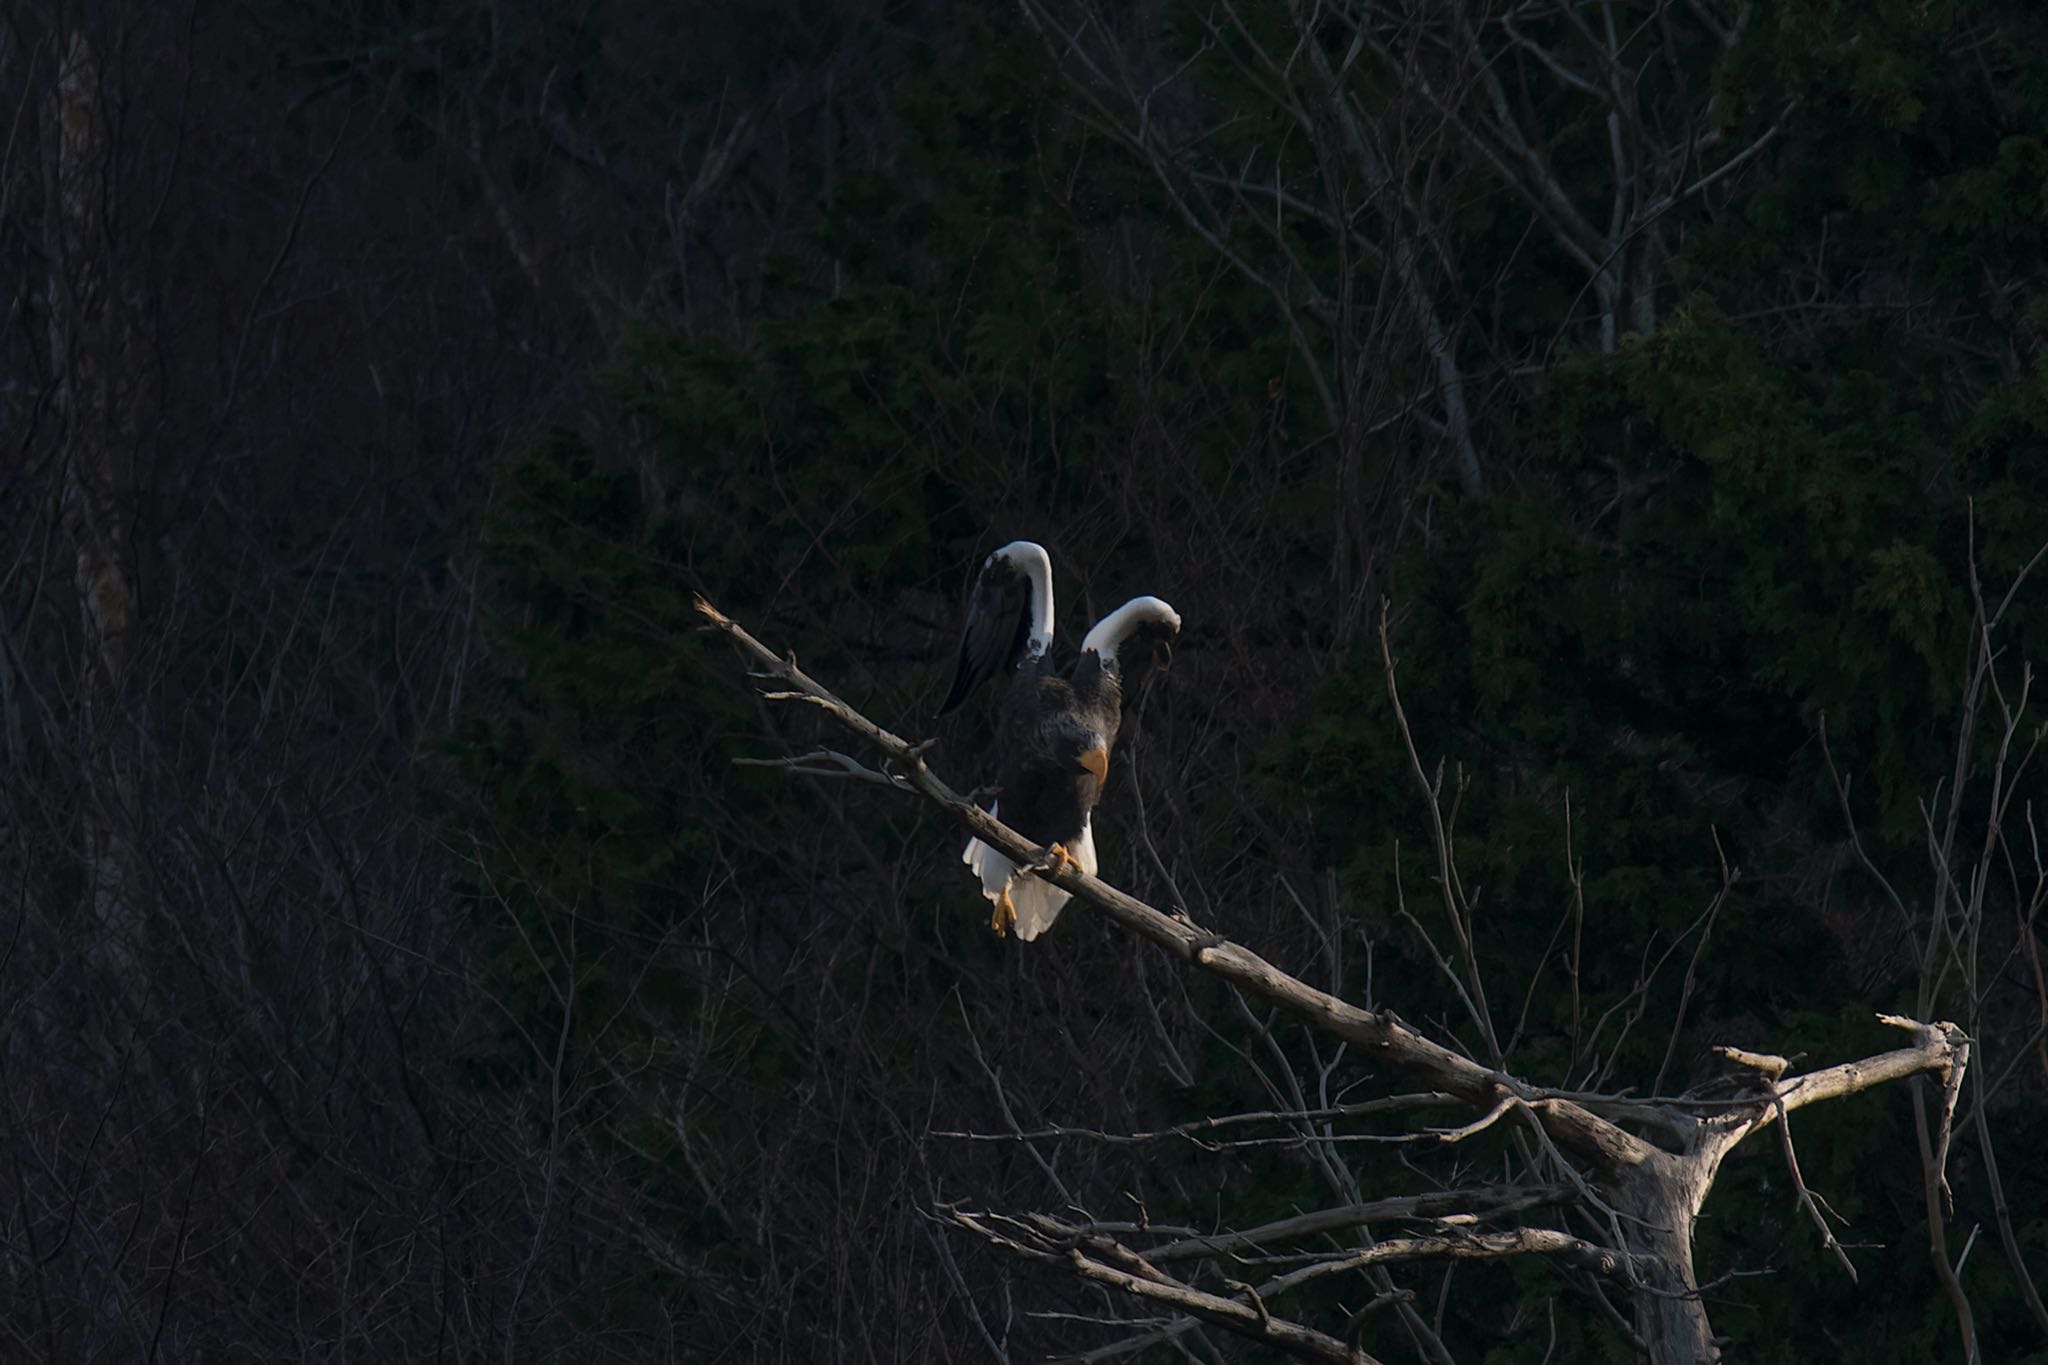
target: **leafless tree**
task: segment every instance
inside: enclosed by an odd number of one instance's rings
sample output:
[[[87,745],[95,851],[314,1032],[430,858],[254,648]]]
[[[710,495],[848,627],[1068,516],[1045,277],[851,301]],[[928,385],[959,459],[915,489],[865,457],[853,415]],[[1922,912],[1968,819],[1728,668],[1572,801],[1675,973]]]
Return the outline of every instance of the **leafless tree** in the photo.
[[[2015,1082],[2048,1073],[2048,978],[2043,975],[2035,926],[2048,899],[2048,875],[2027,782],[2046,727],[2031,716],[2032,664],[2020,663],[2016,679],[2001,643],[2006,617],[2048,549],[2037,552],[1995,599],[1984,588],[1973,543],[1969,555],[1970,618],[1952,770],[1940,778],[1920,807],[1925,830],[1925,869],[1887,872],[1870,856],[1858,831],[1849,777],[1829,759],[1855,862],[1880,894],[1891,924],[1884,952],[1908,954],[1917,967],[1916,1010],[1954,1012],[1972,1039],[1974,1067],[1960,1096],[1930,1097],[1917,1079],[1913,1083],[1914,1130],[1921,1157],[1928,1250],[1937,1279],[1955,1311],[1967,1360],[1981,1359],[1974,1312],[1959,1272],[1960,1261],[1947,1230],[1957,1210],[1945,1173],[1947,1121],[1959,1113],[1965,1142],[1974,1149],[1989,1196],[1989,1215],[2014,1284],[2044,1339],[2048,1339],[2048,1313],[2021,1247],[2000,1172],[1993,1117]]]
[[[1373,1359],[1362,1338],[1377,1309],[1391,1309],[1427,1356],[1447,1359],[1438,1333],[1390,1279],[1388,1265],[1538,1255],[1610,1284],[1632,1301],[1631,1339],[1652,1361],[1689,1364],[1720,1359],[1693,1266],[1693,1227],[1724,1159],[1748,1137],[1775,1127],[1802,1210],[1846,1265],[1822,1204],[1801,1178],[1790,1131],[1793,1112],[1900,1079],[1933,1077],[1939,1084],[1929,1135],[1929,1180],[1943,1181],[1957,1100],[1969,1069],[1970,1040],[1956,1024],[1879,1016],[1911,1037],[1902,1048],[1793,1075],[1787,1059],[1731,1048],[1722,1051],[1740,1073],[1731,1093],[1631,1097],[1620,1091],[1567,1092],[1532,1084],[1509,1071],[1473,945],[1475,911],[1461,884],[1439,775],[1432,779],[1400,722],[1435,837],[1434,856],[1452,948],[1436,961],[1458,988],[1476,1044],[1436,1042],[1384,1007],[1360,1008],[1198,925],[1181,909],[1169,915],[1081,872],[1048,869],[1040,851],[960,795],[926,764],[926,749],[882,729],[700,598],[699,615],[733,641],[773,700],[809,706],[880,754],[874,767],[829,746],[779,763],[791,771],[885,788],[937,804],[960,826],[1069,890],[1125,929],[1229,984],[1243,1006],[1270,1008],[1304,1023],[1329,1046],[1354,1053],[1374,1073],[1421,1084],[1422,1090],[1353,1101],[1293,1091],[1290,1104],[1266,1113],[1207,1117],[1176,1131],[1194,1137],[1259,1122],[1298,1125],[1333,1174],[1342,1170],[1341,1143],[1363,1141],[1449,1149],[1503,1126],[1512,1136],[1508,1182],[1403,1197],[1336,1186],[1344,1205],[1246,1229],[1153,1228],[1149,1219],[1006,1213],[943,1203],[937,1215],[1028,1262],[1057,1268],[1169,1316],[1112,1350],[1170,1338],[1192,1320],[1209,1323],[1299,1357],[1342,1364]],[[1304,1284],[1361,1274],[1371,1295],[1331,1330],[1275,1312],[1275,1301]],[[1415,1131],[1373,1131],[1374,1116],[1433,1108],[1464,1110],[1464,1121]],[[1479,1221],[1562,1206],[1561,1226],[1519,1225],[1479,1232]],[[1380,1237],[1373,1223],[1428,1221],[1427,1234]],[[1383,612],[1381,638],[1390,698],[1402,716]],[[1240,1266],[1292,1267],[1254,1284],[1230,1276]],[[1017,1131],[1006,1136],[1021,1143],[1053,1135]]]
[[[1149,174],[1190,230],[1270,301],[1326,423],[1338,478],[1335,567],[1344,599],[1370,600],[1367,547],[1387,538],[1371,513],[1388,487],[1413,488],[1419,480],[1393,477],[1405,450],[1446,455],[1465,491],[1477,492],[1510,461],[1488,447],[1487,405],[1548,368],[1553,338],[1515,340],[1503,331],[1503,287],[1530,253],[1555,255],[1562,275],[1578,274],[1596,347],[1612,352],[1624,331],[1654,334],[1678,214],[1724,194],[1775,141],[1790,110],[1772,111],[1758,128],[1750,111],[1730,111],[1715,74],[1748,27],[1749,7],[1701,3],[1644,10],[1572,0],[1426,0],[1397,4],[1292,0],[1283,8],[1223,1],[1191,10],[1194,33],[1169,38],[1153,7],[1018,0],[1087,119]],[[1528,215],[1521,242],[1505,260],[1459,233],[1458,217],[1505,194]]]
[[[0,853],[0,1090],[0,1351],[18,1360],[217,1358],[237,1351],[309,1359],[428,1351],[436,1336],[477,1354],[519,1320],[501,1273],[533,1235],[523,1213],[465,1192],[461,1170],[530,1170],[537,1154],[478,1120],[484,1105],[422,1083],[463,1034],[465,960],[430,834],[392,792],[454,710],[476,649],[474,573],[450,504],[474,487],[453,463],[398,458],[428,440],[437,406],[511,348],[497,342],[392,368],[416,276],[365,259],[356,187],[338,184],[337,166],[374,178],[375,145],[349,139],[350,116],[295,118],[304,72],[248,82],[221,73],[265,69],[266,35],[241,16],[186,5],[6,5],[0,65],[11,121],[0,157],[0,269],[10,307],[0,399]],[[465,390],[480,445],[510,417],[497,398]],[[453,270],[438,275],[439,307],[476,284]],[[377,401],[387,383],[419,402]]]

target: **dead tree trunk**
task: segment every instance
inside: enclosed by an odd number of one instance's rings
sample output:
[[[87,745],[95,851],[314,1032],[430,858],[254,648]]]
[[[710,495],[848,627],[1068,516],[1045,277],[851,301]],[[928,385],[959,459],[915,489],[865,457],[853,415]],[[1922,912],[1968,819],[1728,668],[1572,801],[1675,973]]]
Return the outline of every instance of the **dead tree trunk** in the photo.
[[[1040,874],[1168,953],[1348,1045],[1371,1063],[1423,1083],[1426,1094],[1388,1097],[1387,1104],[1455,1102],[1479,1116],[1459,1128],[1427,1130],[1430,1142],[1459,1142],[1504,1121],[1524,1126],[1539,1157],[1529,1163],[1528,1190],[1562,1182],[1610,1231],[1606,1245],[1554,1229],[1478,1234],[1466,1230],[1475,1219],[1500,1211],[1496,1194],[1450,1191],[1448,1207],[1471,1206],[1447,1235],[1380,1244],[1365,1252],[1338,1252],[1259,1286],[1237,1284],[1228,1296],[1200,1289],[1162,1270],[1163,1249],[1134,1247],[1130,1224],[1078,1224],[1041,1215],[1012,1216],[947,1207],[949,1221],[1024,1259],[1055,1266],[1158,1307],[1166,1306],[1296,1356],[1348,1365],[1371,1361],[1350,1328],[1336,1335],[1278,1316],[1271,1303],[1289,1288],[1323,1273],[1350,1273],[1394,1259],[1466,1259],[1537,1254],[1616,1280],[1631,1293],[1638,1344],[1654,1365],[1711,1365],[1721,1359],[1693,1271],[1694,1223],[1726,1155],[1749,1136],[1776,1124],[1801,1202],[1831,1250],[1843,1255],[1799,1174],[1788,1131],[1790,1114],[1800,1108],[1913,1076],[1936,1075],[1945,1085],[1936,1161],[1945,1160],[1955,1102],[1968,1063],[1969,1041],[1956,1025],[1878,1016],[1913,1037],[1911,1046],[1786,1078],[1784,1059],[1723,1049],[1725,1057],[1755,1079],[1732,1101],[1554,1093],[1429,1039],[1386,1010],[1365,1010],[1294,977],[1249,950],[1067,866]],[[932,802],[972,834],[1024,866],[1038,866],[1042,851],[957,793],[924,763],[923,750],[876,725],[700,598],[696,610],[739,647],[756,676],[770,680],[769,699],[806,703],[883,754],[879,769],[827,748],[773,765],[871,783]],[[1257,1232],[1261,1240],[1283,1236],[1270,1226]]]
[[[50,350],[66,437],[63,491],[64,522],[73,545],[81,632],[80,693],[88,742],[83,838],[90,872],[89,897],[101,949],[114,965],[126,964],[137,870],[130,827],[134,792],[132,763],[118,722],[136,612],[128,532],[142,360],[120,292],[107,207],[114,198],[107,118],[102,106],[106,67],[83,29],[74,29],[66,41],[54,88],[55,181],[47,223]]]
[[[1713,1172],[1698,1154],[1677,1157],[1658,1152],[1613,1184],[1617,1209],[1630,1246],[1647,1268],[1634,1295],[1636,1329],[1652,1361],[1689,1365],[1720,1359],[1694,1274],[1692,1243],[1696,1217],[1712,1185]]]

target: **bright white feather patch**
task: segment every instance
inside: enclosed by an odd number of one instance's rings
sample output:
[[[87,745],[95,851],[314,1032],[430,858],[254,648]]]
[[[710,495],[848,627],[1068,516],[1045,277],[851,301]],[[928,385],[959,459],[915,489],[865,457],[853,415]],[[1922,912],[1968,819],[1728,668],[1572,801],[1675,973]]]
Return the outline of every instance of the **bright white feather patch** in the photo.
[[[1180,629],[1181,619],[1177,612],[1163,600],[1152,596],[1141,596],[1130,600],[1099,621],[1083,639],[1082,652],[1094,651],[1107,660],[1114,661],[1121,643],[1140,625],[1150,622],[1165,622],[1176,632]]]
[[[1030,942],[1050,927],[1072,895],[1035,875],[1019,875],[1014,861],[973,837],[963,850],[962,861],[980,877],[985,897],[992,903],[998,901],[1006,884],[1010,889],[1011,901],[1017,916],[1015,930],[1019,941]],[[1098,873],[1098,859],[1092,835],[1092,821],[1084,821],[1080,837],[1067,847],[1077,864],[1091,876]],[[990,807],[990,816],[1000,818],[998,802]]]
[[[1047,552],[1035,542],[1019,540],[1005,545],[990,553],[989,561],[1003,560],[1022,570],[1030,579],[1030,621],[1027,654],[1031,657],[1043,656],[1053,640],[1055,611],[1051,565]]]

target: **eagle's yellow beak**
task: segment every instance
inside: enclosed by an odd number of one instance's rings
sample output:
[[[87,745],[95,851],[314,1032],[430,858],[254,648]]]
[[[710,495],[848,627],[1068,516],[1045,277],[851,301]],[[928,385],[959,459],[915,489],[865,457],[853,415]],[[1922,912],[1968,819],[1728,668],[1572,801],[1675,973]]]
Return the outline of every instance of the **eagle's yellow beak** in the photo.
[[[1082,753],[1079,759],[1080,766],[1091,773],[1100,781],[1106,781],[1108,761],[1108,752],[1105,747],[1097,746]]]

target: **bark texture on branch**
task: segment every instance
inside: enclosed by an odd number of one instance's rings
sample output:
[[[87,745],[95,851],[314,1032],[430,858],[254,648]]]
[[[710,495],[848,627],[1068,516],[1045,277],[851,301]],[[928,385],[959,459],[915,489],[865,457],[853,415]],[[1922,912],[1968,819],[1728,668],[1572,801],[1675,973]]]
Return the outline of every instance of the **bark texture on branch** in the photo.
[[[1637,1337],[1655,1365],[1706,1365],[1721,1359],[1699,1292],[1693,1264],[1693,1226],[1724,1159],[1740,1142],[1799,1108],[1908,1077],[1936,1075],[1952,1101],[1944,1107],[1938,1146],[1945,1154],[1954,1100],[1969,1059],[1968,1039],[1957,1026],[1880,1015],[1880,1021],[1913,1034],[1914,1045],[1792,1077],[1759,1075],[1756,1095],[1738,1100],[1634,1100],[1559,1094],[1473,1060],[1418,1033],[1388,1010],[1368,1011],[1306,983],[1245,948],[1069,866],[1039,873],[1133,933],[1362,1052],[1367,1058],[1457,1099],[1488,1123],[1518,1115],[1555,1148],[1581,1195],[1599,1200],[1617,1243],[1606,1247],[1540,1227],[1391,1241],[1342,1259],[1340,1268],[1353,1272],[1391,1261],[1540,1254],[1630,1287]],[[1309,1360],[1369,1361],[1356,1346],[1273,1315],[1262,1296],[1331,1271],[1325,1262],[1229,1299],[1173,1280],[1155,1262],[1114,1239],[1042,1218],[1019,1220],[953,1211],[952,1220],[1028,1259],[1062,1262],[1082,1278],[1161,1304]],[[877,725],[699,596],[694,607],[710,628],[730,638],[770,689],[767,698],[813,706],[883,755],[871,779],[935,804],[968,832],[1025,866],[1043,851],[961,795],[924,762],[929,743],[911,743]],[[1204,1244],[1233,1247],[1286,1225],[1278,1223],[1256,1233],[1179,1240],[1160,1250],[1165,1257],[1200,1256]],[[1597,1110],[1656,1129],[1663,1141],[1653,1145]],[[1353,1224],[1372,1217],[1359,1205]]]

